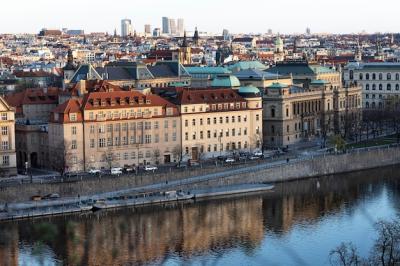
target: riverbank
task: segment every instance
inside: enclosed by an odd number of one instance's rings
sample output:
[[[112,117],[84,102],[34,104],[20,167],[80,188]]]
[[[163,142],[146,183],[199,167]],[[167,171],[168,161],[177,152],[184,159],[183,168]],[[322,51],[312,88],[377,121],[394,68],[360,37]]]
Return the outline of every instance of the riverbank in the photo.
[[[14,203],[8,201],[7,208],[17,205],[17,209],[31,208],[32,203],[36,206],[50,204],[46,207],[53,207],[65,210],[57,213],[82,211],[86,207],[78,204],[91,200],[93,201],[119,197],[128,195],[153,194],[170,191],[188,191],[209,190],[213,188],[226,188],[234,185],[275,183],[307,178],[337,174],[400,164],[400,146],[386,146],[353,150],[344,154],[326,154],[304,158],[293,159],[288,162],[280,161],[247,166],[196,176],[168,181],[149,183],[149,179],[144,182],[148,185],[131,185],[123,186],[118,178],[114,179],[103,179],[63,184],[34,184],[30,186],[5,188],[0,191],[0,198],[12,197],[25,199]],[[44,195],[57,192],[62,198],[56,201],[26,202],[33,195]],[[4,203],[0,206],[0,210],[5,209]],[[133,180],[135,184],[138,180]],[[106,184],[110,187],[105,188]]]
[[[165,204],[178,201],[193,201],[246,194],[252,194],[261,192],[272,191],[274,187],[273,185],[259,184],[244,184],[240,185],[228,186],[205,189],[201,189],[189,191],[170,191],[155,193],[144,193],[137,195],[127,195],[110,198],[93,200],[92,198],[86,197],[78,202],[66,202],[63,200],[57,200],[37,202],[27,202],[7,205],[0,214],[0,221],[18,220],[46,216],[55,216],[65,214],[121,208]]]

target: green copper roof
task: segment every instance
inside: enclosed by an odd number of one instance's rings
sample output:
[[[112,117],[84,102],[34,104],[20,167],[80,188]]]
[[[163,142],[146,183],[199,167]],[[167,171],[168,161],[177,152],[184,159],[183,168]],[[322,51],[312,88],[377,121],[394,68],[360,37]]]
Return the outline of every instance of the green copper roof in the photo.
[[[185,67],[189,74],[228,74],[232,72],[227,69],[228,68],[220,67]]]
[[[240,61],[236,63],[227,67],[231,70],[239,71],[247,69],[257,69],[262,70],[267,69],[267,66],[258,61]]]
[[[236,87],[240,87],[240,82],[237,77],[236,77],[232,75],[225,75],[223,76],[218,76],[212,81],[211,86],[212,87],[220,87],[229,88]]]
[[[325,85],[329,83],[328,81],[319,79],[320,80],[314,80],[309,84],[314,85]]]
[[[274,83],[266,88],[271,89],[277,89],[288,88],[288,85],[282,83],[276,82],[274,82]]]
[[[328,67],[317,65],[310,65],[310,67],[314,72],[314,73],[318,74],[331,73],[337,72],[335,70]]]
[[[240,87],[238,93],[239,91],[239,94],[243,93],[244,94],[259,94],[260,92],[260,90],[256,87],[252,85],[247,85],[249,86]]]

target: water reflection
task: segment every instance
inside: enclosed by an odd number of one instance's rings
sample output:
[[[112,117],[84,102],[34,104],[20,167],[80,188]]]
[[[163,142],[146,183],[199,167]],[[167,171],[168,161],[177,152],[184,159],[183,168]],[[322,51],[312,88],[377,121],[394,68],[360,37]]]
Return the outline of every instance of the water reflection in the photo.
[[[180,204],[157,207],[104,212],[79,216],[70,216],[0,224],[0,265],[126,265],[171,263],[171,260],[178,263],[188,263],[200,257],[212,257],[216,262],[218,257],[233,251],[238,258],[233,264],[242,264],[241,259],[257,260],[261,256],[266,262],[269,256],[262,252],[275,242],[269,239],[283,238],[297,232],[298,226],[304,224],[311,228],[319,224],[334,222],[334,217],[343,212],[350,218],[354,212],[362,212],[363,223],[372,224],[376,218],[365,203],[379,197],[384,193],[391,200],[381,207],[389,212],[399,213],[399,182],[397,178],[400,168],[395,167],[345,175],[298,181],[277,185],[274,193],[192,204]]]

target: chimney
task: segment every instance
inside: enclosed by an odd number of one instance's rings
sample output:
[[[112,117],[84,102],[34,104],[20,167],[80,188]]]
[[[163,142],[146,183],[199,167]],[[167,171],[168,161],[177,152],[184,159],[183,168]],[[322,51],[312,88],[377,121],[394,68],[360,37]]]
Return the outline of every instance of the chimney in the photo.
[[[79,83],[78,87],[78,91],[79,95],[83,95],[87,92],[86,89],[86,81],[84,80],[80,80]]]

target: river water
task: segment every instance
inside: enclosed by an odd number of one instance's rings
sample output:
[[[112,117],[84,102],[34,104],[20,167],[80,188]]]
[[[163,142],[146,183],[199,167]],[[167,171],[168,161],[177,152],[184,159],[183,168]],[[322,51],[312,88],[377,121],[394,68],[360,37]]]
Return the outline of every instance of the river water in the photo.
[[[277,184],[273,192],[232,198],[192,203],[169,204],[163,207],[155,206],[59,217],[44,218],[27,221],[0,223],[0,265],[179,265],[329,265],[329,251],[343,242],[353,242],[363,256],[367,256],[375,238],[374,223],[380,219],[394,219],[398,217],[400,209],[400,166],[341,175]]]

